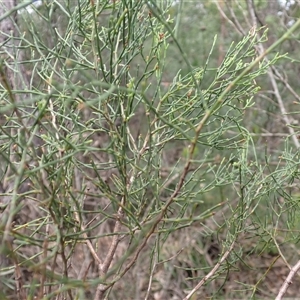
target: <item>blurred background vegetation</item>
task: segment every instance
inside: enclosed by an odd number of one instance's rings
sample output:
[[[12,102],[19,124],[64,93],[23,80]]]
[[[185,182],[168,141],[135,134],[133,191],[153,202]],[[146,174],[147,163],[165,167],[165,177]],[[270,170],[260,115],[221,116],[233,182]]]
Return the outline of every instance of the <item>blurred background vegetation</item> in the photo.
[[[31,2],[10,0],[0,5],[1,34],[0,91],[0,232],[1,240],[0,271],[0,299],[275,299],[290,270],[299,260],[299,117],[299,21],[300,7],[298,1],[219,1],[47,0]],[[298,296],[299,277],[295,276],[286,294],[289,298]]]

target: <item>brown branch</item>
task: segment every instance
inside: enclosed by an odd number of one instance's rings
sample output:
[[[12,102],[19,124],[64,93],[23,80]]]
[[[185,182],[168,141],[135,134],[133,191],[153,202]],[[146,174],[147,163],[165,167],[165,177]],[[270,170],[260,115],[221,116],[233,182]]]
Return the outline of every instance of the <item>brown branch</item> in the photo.
[[[118,245],[120,240],[119,234],[121,227],[122,223],[121,222],[121,218],[123,218],[124,213],[122,207],[119,207],[118,214],[118,218],[119,218],[116,222],[114,228],[114,235],[113,240],[111,244],[105,259],[103,263],[98,265],[100,277],[104,278],[107,272],[115,254]],[[110,287],[104,284],[98,284],[94,299],[97,300],[102,298],[106,290]]]

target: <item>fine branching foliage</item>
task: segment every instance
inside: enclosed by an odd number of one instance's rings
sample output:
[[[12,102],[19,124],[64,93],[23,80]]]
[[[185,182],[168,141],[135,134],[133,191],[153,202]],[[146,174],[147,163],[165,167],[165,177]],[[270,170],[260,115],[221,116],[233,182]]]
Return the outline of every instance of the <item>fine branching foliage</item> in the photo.
[[[278,149],[277,163],[273,165],[273,157],[263,152],[244,121],[256,104],[256,95],[261,92],[258,82],[280,61],[289,59],[286,54],[278,54],[276,47],[285,41],[299,26],[299,20],[274,43],[268,47],[268,28],[249,28],[239,40],[231,43],[218,65],[213,61],[218,35],[211,39],[210,49],[201,65],[193,66],[178,38],[178,15],[173,12],[179,4],[172,1],[99,1],[56,1],[45,1],[39,6],[21,4],[17,7],[1,4],[1,26],[0,99],[0,175],[1,180],[0,209],[0,267],[0,299],[190,299],[194,293],[196,299],[220,297],[229,286],[231,274],[245,267],[258,268],[250,259],[262,253],[273,253],[273,260],[254,282],[238,277],[239,286],[225,295],[250,298],[259,295],[265,278],[277,259],[293,264],[287,253],[295,248],[300,235],[296,229],[299,223],[299,196],[296,191],[299,175],[299,155],[292,136],[299,129],[294,125],[285,142],[285,149]],[[172,50],[173,60],[168,59]]]

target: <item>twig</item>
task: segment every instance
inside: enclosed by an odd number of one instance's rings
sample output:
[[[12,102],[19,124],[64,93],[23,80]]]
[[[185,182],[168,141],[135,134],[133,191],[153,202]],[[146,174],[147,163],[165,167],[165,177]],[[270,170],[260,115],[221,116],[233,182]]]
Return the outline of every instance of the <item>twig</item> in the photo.
[[[286,87],[299,102],[300,98],[297,94],[282,76],[276,67],[272,66],[268,73],[273,89],[285,123],[288,125],[290,122],[288,117],[281,97],[278,89],[276,81],[274,77],[276,76]],[[233,12],[231,8],[229,7],[230,12],[234,22],[233,22],[227,17],[225,13],[220,6],[216,3],[218,9],[223,16],[231,25],[235,24],[237,31],[243,35],[245,35],[243,30]],[[257,23],[255,9],[252,0],[247,0],[247,4],[252,23],[255,27]],[[291,134],[293,142],[298,149],[300,146],[299,142],[292,127],[288,126],[289,133]],[[258,48],[260,54],[264,53],[264,47],[260,44]],[[266,56],[265,58],[267,62],[268,61]]]
[[[45,235],[45,239],[43,245],[43,262],[41,266],[41,271],[42,269],[40,281],[39,297],[41,300],[46,293],[46,288],[45,284],[46,280],[46,268],[47,268],[46,264],[47,258],[47,253],[49,242],[49,237],[50,225],[49,222],[46,226]]]
[[[276,82],[274,74],[272,70],[273,69],[269,69],[267,73],[271,82],[275,96],[277,100],[281,113],[282,113],[282,117],[285,123],[288,127],[289,132],[292,138],[293,142],[296,147],[296,148],[300,148],[300,144],[295,133],[294,129],[290,126],[289,127],[290,121],[282,99]],[[253,3],[253,0],[247,0],[247,4],[250,16],[251,16],[252,22],[255,27],[257,23],[255,11]],[[256,48],[260,55],[265,54],[265,59],[268,64],[269,61],[267,57],[267,54],[262,44],[260,43]]]
[[[6,243],[6,245],[9,251],[9,255],[14,264],[15,268],[15,281],[16,289],[17,299],[20,300],[26,299],[26,294],[24,289],[23,284],[22,272],[20,268],[17,255],[14,251],[12,243],[12,239],[10,236],[10,239],[5,241]]]
[[[202,286],[206,283],[208,279],[212,277],[214,275],[221,265],[227,258],[233,249],[235,242],[236,241],[233,241],[229,248],[223,255],[220,260],[210,272],[199,282],[196,286],[183,300],[187,300],[191,298],[194,293]]]
[[[231,6],[229,4],[228,8],[230,12],[232,18],[236,27],[237,31],[244,36],[246,35],[246,33],[241,25],[238,20]]]
[[[145,300],[147,300],[149,298],[151,290],[152,284],[154,278],[154,274],[155,270],[158,265],[163,264],[174,259],[175,258],[185,249],[183,248],[181,248],[176,254],[165,260],[158,262],[155,263],[152,269],[150,274],[148,286],[147,291],[147,295],[146,293]],[[170,273],[171,275],[171,272]]]
[[[280,289],[278,294],[275,300],[281,300],[284,295],[286,292],[288,288],[292,283],[292,280],[296,273],[299,271],[300,267],[300,259],[295,266],[291,268],[290,272],[281,288]]]
[[[122,206],[120,206],[118,210],[118,219],[115,224],[114,231],[114,237],[107,254],[103,263],[98,266],[100,276],[103,277],[105,276],[107,272],[115,254],[116,250],[120,240],[119,234],[122,225],[121,220],[122,219],[124,214]],[[108,286],[103,284],[99,284],[97,287],[96,293],[94,299],[97,300],[101,299],[105,291],[107,290]]]
[[[116,252],[117,247],[121,239],[120,235],[118,234],[120,231],[122,224],[122,220],[124,216],[124,212],[123,208],[125,205],[126,199],[124,195],[121,201],[121,204],[118,209],[116,222],[114,228],[114,236],[111,244],[107,254],[103,262],[103,263],[98,265],[99,272],[99,276],[103,278],[105,277],[113,259]],[[97,287],[95,295],[94,300],[101,300],[105,292],[109,287],[109,285],[105,285],[101,283],[97,286]],[[137,174],[133,173],[131,176],[127,186],[128,190],[133,183],[137,175]]]
[[[215,2],[215,3],[219,11],[219,12],[223,18],[227,20],[227,21],[233,28],[237,29],[238,32],[241,33],[239,30],[240,30],[238,26],[228,18],[228,17],[225,13],[218,1]]]
[[[271,67],[271,68],[273,71],[275,75],[276,76],[277,76],[279,80],[283,83],[293,96],[300,102],[300,97],[290,85],[287,81],[287,80],[283,78],[283,77],[277,69],[276,67],[272,66]]]
[[[96,262],[100,265],[102,265],[102,262],[100,258],[97,254],[86,232],[85,231],[88,226],[81,225],[80,229],[82,230],[84,239],[86,244],[87,245],[89,249],[91,254]],[[75,218],[80,225],[80,221],[78,213],[75,213]]]
[[[275,94],[276,97],[282,114],[282,116],[286,124],[287,125],[291,124],[284,106],[283,101],[279,92],[277,84],[273,74],[272,70],[269,70],[268,73],[269,77],[273,87]],[[290,133],[295,146],[298,148],[300,147],[300,144],[295,133],[294,129],[290,126],[288,126],[289,133]],[[262,50],[263,48],[260,44],[261,48]]]
[[[158,263],[156,263],[158,262],[154,263],[153,268],[152,268],[150,273],[148,286],[147,291],[145,298],[145,300],[149,300],[148,299],[150,295],[152,284],[154,276],[154,273]]]

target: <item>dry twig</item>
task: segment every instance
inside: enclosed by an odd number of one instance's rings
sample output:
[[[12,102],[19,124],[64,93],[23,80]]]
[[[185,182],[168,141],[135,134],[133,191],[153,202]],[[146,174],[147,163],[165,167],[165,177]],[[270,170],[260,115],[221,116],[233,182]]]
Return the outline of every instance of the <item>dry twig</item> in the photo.
[[[210,278],[213,276],[222,264],[227,258],[233,249],[235,242],[236,241],[233,241],[229,248],[223,255],[219,261],[209,273],[199,282],[196,286],[183,300],[186,300],[191,299],[192,295],[204,285],[208,280]]]
[[[300,268],[300,259],[295,266],[291,269],[289,274],[284,283],[280,289],[278,294],[275,300],[281,300],[284,295],[286,292],[288,288],[292,283],[292,280],[293,278],[299,270]]]

